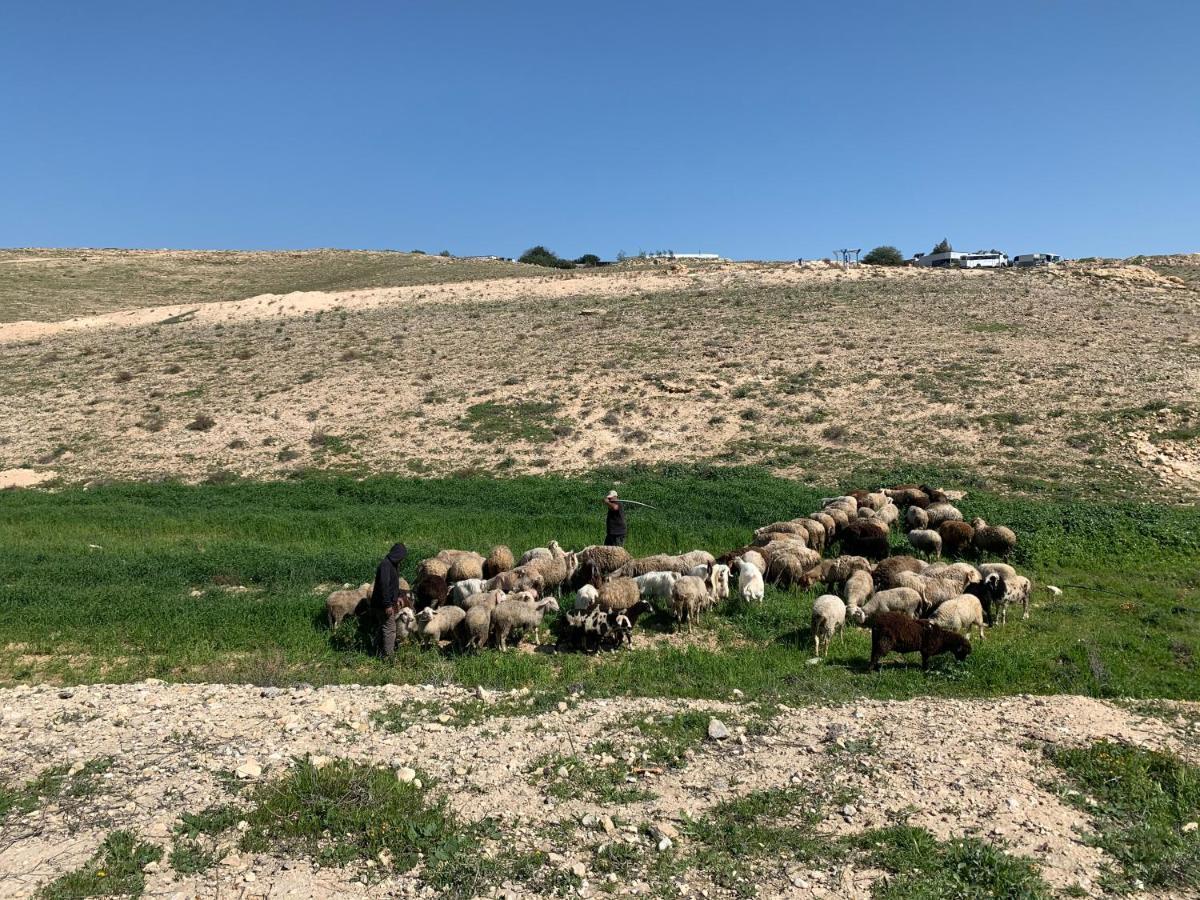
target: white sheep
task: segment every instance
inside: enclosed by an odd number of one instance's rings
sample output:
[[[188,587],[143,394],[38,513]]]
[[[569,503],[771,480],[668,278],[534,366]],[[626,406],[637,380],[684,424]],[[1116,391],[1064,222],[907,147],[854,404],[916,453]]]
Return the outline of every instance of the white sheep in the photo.
[[[507,650],[507,643],[510,636],[515,637],[518,642],[525,631],[532,629],[535,633],[535,641],[540,643],[540,630],[544,614],[548,611],[558,611],[559,607],[555,599],[550,596],[536,601],[529,592],[523,592],[501,602],[492,612],[490,620],[493,640],[501,651]]]
[[[738,591],[743,601],[759,603],[763,602],[765,590],[762,570],[744,558],[737,562],[738,572]]]
[[[576,594],[576,598],[574,606],[576,611],[587,609],[593,604],[598,602],[599,596],[599,590],[594,585],[588,584],[580,587]]]
[[[868,624],[876,616],[884,612],[902,612],[914,617],[924,602],[920,594],[915,590],[908,588],[892,588],[875,593],[865,604],[850,610],[851,617],[860,625]]]
[[[431,608],[422,609],[416,616],[416,621],[422,638],[426,643],[439,644],[441,640],[448,639],[454,635],[459,625],[466,616],[466,611],[457,606],[444,606],[435,610]]]
[[[720,601],[728,599],[730,594],[730,568],[723,564],[712,564],[711,567],[707,565],[698,565],[693,567],[688,574],[705,579],[709,579],[713,600]]]
[[[929,528],[935,529],[945,521],[963,521],[963,514],[954,506],[948,502],[932,503],[926,510]]]
[[[862,606],[872,595],[874,591],[874,583],[870,571],[856,570],[849,575],[844,584],[844,590],[847,606],[852,609]]]
[[[980,638],[983,639],[984,616],[982,605],[978,597],[970,594],[962,594],[941,604],[931,615],[930,620],[941,627],[963,634],[970,638],[970,628],[975,627]]]
[[[464,606],[464,601],[469,597],[475,594],[482,593],[485,589],[486,581],[481,578],[473,578],[455,582],[451,587],[448,597],[448,604],[459,606]]]
[[[830,642],[835,633],[844,626],[846,618],[846,605],[838,596],[830,594],[825,594],[815,599],[812,611],[811,628],[814,640],[815,656],[821,656],[821,641],[825,640],[825,654],[827,657]]]
[[[674,585],[672,591],[672,610],[678,623],[687,622],[690,633],[693,621],[710,601],[709,587],[704,579],[691,575],[681,577]]]
[[[931,556],[940,557],[942,546],[942,537],[937,531],[930,529],[912,529],[907,535],[909,543],[917,550]]]
[[[637,576],[634,580],[638,587],[640,598],[650,600],[669,600],[674,583],[682,577],[680,573],[671,571],[656,571]]]

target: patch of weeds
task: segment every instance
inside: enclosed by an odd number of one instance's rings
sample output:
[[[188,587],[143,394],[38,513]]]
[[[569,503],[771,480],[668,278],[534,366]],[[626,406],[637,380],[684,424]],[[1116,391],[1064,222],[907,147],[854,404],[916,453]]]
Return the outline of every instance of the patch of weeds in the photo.
[[[162,848],[139,841],[133,831],[121,830],[110,833],[90,861],[80,868],[59,878],[40,889],[37,896],[40,900],[74,900],[78,898],[121,895],[132,897],[140,896],[145,886],[143,867],[162,858]]]
[[[486,401],[469,407],[458,426],[469,432],[473,439],[483,442],[493,442],[507,440],[522,440],[534,443],[548,443],[554,439],[555,413],[560,406],[556,403],[548,402],[520,401],[509,403]]]
[[[542,781],[545,793],[558,800],[591,799],[607,804],[621,805],[654,798],[654,794],[639,785],[627,765],[619,761],[606,763],[574,754],[544,754],[530,763],[530,773]],[[612,745],[601,742],[589,748],[593,752],[606,753]]]
[[[276,459],[281,462],[289,462],[295,460],[301,456],[300,452],[290,447],[286,447],[277,452]]]
[[[870,864],[889,872],[892,877],[876,883],[872,895],[880,900],[936,900],[949,897],[971,900],[990,898],[1008,898],[1012,900],[1050,900],[1053,894],[1033,863],[1025,859],[1011,856],[991,845],[973,838],[953,839],[942,843],[925,829],[903,825],[866,832],[851,839],[853,846],[865,853]]]
[[[822,429],[821,434],[825,439],[832,441],[841,441],[845,439],[849,433],[849,429],[845,425],[839,424],[831,424]]]
[[[215,849],[208,849],[195,840],[184,838],[178,838],[173,844],[168,860],[171,867],[175,872],[181,875],[187,875],[203,873],[220,862],[225,854]]]
[[[1018,330],[1016,326],[1010,323],[994,322],[975,322],[967,326],[970,331],[981,333],[998,333],[1009,332]]]
[[[1183,826],[1200,816],[1200,769],[1172,755],[1103,740],[1085,748],[1050,749],[1047,754],[1078,790],[1063,790],[1059,793],[1069,802],[1089,813],[1096,829],[1089,842],[1107,851],[1120,865],[1120,871],[1108,874],[1104,885],[1114,891],[1200,887],[1200,831],[1183,832]]]
[[[350,452],[351,448],[345,438],[325,432],[321,430],[315,430],[307,441],[311,447],[330,454],[339,455]]]
[[[580,880],[568,871],[551,863],[547,852],[504,850],[493,856],[486,856],[481,853],[466,853],[450,860],[436,862],[426,867],[422,879],[425,883],[437,889],[439,897],[460,900],[486,895],[491,889],[501,884],[520,884],[532,896],[566,896],[574,892],[581,884]]]
[[[687,750],[692,749],[701,744],[706,736],[709,717],[707,713],[695,711],[681,713],[657,718],[646,717],[639,719],[633,716],[627,717],[621,723],[624,727],[636,729],[642,736],[641,756],[647,763],[674,768],[682,767],[685,763]]]
[[[99,789],[95,778],[111,767],[112,761],[108,758],[99,758],[86,762],[78,772],[72,773],[67,765],[52,766],[19,788],[0,785],[0,823],[11,813],[24,814],[31,812],[47,801],[61,798],[80,799],[93,796]]]
[[[465,727],[478,724],[492,718],[523,716],[536,716],[554,709],[566,694],[558,691],[531,692],[527,688],[497,697],[495,700],[467,699],[453,703],[430,701],[410,701],[406,703],[390,704],[372,713],[372,720],[378,728],[392,732],[402,732],[421,721],[435,721],[451,727]]]
[[[194,431],[205,432],[209,430],[215,426],[216,422],[212,417],[203,413],[196,415],[192,421],[185,425],[186,429]]]

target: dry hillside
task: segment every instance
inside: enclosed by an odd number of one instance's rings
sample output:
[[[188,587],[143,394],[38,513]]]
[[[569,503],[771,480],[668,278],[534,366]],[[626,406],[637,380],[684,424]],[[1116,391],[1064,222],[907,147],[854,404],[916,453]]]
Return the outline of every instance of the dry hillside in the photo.
[[[1016,488],[1049,482],[1191,498],[1200,490],[1200,299],[1197,256],[1079,263],[1048,270],[942,271],[741,263],[694,267],[662,265],[557,273],[524,266],[388,254],[196,254],[114,251],[11,251],[0,262],[0,395],[0,469],[30,468],[36,477],[203,478],[221,473],[273,478],[303,467],[438,474],[467,469],[501,472],[562,472],[638,462],[701,461],[756,463],[811,479],[835,481],[851,469],[905,462],[964,468]],[[101,312],[64,321],[64,314]]]

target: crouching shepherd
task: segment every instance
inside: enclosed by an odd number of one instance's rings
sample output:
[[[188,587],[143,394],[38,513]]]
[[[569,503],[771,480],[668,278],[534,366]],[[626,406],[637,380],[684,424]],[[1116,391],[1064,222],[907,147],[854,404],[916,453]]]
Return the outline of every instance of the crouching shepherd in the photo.
[[[406,546],[402,543],[396,543],[380,563],[376,570],[372,593],[372,606],[375,612],[378,625],[377,640],[377,650],[384,659],[391,659],[394,654],[397,631],[396,617],[399,604],[399,568],[407,555]]]

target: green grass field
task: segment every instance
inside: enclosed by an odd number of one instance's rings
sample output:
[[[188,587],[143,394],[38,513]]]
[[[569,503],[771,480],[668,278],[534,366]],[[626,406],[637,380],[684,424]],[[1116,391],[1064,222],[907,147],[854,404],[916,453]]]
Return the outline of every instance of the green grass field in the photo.
[[[558,690],[581,685],[589,694],[728,698],[737,687],[749,698],[795,703],[925,695],[988,696],[1023,692],[1200,699],[1196,662],[1200,647],[1200,513],[1194,508],[1007,498],[973,491],[961,505],[965,513],[1012,526],[1021,537],[1015,564],[1039,583],[1064,586],[1062,598],[1037,588],[1032,620],[996,627],[963,665],[943,661],[927,676],[914,660],[867,675],[868,635],[855,629],[835,644],[827,664],[810,665],[809,611],[815,593],[771,591],[761,608],[733,604],[710,615],[691,641],[662,642],[616,654],[498,652],[458,655],[406,645],[391,666],[369,657],[352,625],[332,637],[324,625],[322,583],[369,581],[378,558],[397,539],[409,543],[409,577],[419,559],[445,546],[485,551],[501,541],[519,551],[554,539],[571,548],[603,539],[602,494],[613,484],[613,472],[578,478],[307,478],[277,483],[236,482],[216,485],[126,484],[0,495],[0,682],[131,680],[152,676],[179,680],[330,683],[437,682]],[[717,552],[744,544],[752,527],[811,511],[828,492],[747,469],[667,469],[621,473],[621,493],[659,508],[632,511],[629,549],[636,555],[701,547]],[[665,616],[643,621],[649,635],[671,631]]]

